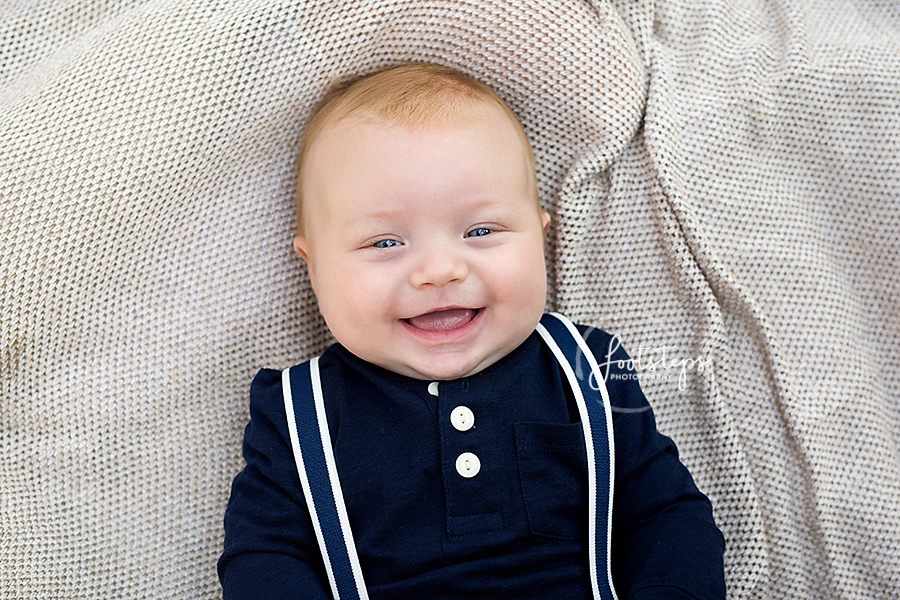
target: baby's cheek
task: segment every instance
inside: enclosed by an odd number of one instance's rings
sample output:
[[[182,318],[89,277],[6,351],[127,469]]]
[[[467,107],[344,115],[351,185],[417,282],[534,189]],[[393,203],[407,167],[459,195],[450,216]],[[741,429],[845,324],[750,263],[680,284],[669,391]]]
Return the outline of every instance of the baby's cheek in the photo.
[[[363,321],[378,317],[387,317],[392,308],[396,294],[392,293],[389,278],[382,276],[373,276],[365,274],[357,274],[352,276],[346,281],[338,282],[339,288],[337,292],[342,298],[342,303],[346,312],[353,313],[347,316],[356,321]]]

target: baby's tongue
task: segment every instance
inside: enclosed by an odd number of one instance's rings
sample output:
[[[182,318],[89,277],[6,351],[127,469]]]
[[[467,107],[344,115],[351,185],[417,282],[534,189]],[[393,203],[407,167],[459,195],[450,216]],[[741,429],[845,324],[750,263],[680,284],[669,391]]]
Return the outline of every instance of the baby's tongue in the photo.
[[[447,310],[433,312],[410,318],[408,321],[413,327],[427,331],[448,331],[460,328],[472,320],[475,311],[471,309],[451,309]]]

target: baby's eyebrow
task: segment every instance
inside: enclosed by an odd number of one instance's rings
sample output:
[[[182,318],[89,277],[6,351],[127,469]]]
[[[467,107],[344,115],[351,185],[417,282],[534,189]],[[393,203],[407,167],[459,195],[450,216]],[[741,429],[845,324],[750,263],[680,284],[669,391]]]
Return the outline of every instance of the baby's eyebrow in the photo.
[[[362,218],[363,223],[367,226],[376,225],[382,223],[387,224],[395,221],[405,213],[399,209],[394,209],[371,207],[365,207],[355,212],[353,216]]]
[[[376,201],[361,207],[354,213],[354,217],[361,217],[366,226],[372,226],[380,223],[389,224],[410,216],[409,206],[398,206],[380,205]],[[460,211],[477,219],[483,218],[485,212],[501,209],[509,204],[510,199],[500,197],[493,194],[459,199]],[[462,215],[451,211],[447,214],[447,218],[457,218]]]

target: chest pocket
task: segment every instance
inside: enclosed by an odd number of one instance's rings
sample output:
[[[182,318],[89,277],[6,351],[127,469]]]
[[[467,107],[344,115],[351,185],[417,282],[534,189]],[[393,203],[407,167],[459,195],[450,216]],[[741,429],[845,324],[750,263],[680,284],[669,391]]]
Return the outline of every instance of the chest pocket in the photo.
[[[576,539],[587,535],[588,527],[587,494],[587,460],[581,423],[563,424],[528,422],[514,425],[519,474],[530,531],[536,535],[560,539]]]

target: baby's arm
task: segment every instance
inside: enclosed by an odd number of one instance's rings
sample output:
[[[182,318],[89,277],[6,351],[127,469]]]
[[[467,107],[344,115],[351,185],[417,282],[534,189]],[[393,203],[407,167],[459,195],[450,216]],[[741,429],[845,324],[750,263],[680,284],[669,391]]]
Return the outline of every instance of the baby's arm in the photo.
[[[282,399],[280,371],[260,371],[251,387],[250,412],[251,420],[245,431],[243,452],[247,465],[233,482],[231,496],[225,516],[225,551],[217,564],[225,600],[279,599],[284,598],[325,599],[331,596],[326,591],[327,581],[290,446]]]
[[[614,581],[621,596],[633,600],[644,598],[725,599],[723,555],[724,539],[713,518],[711,502],[698,489],[686,467],[680,462],[675,444],[657,431],[655,419],[636,379],[625,352],[620,347],[607,359],[612,338],[597,331],[587,339],[600,363],[608,362],[610,371],[606,381],[613,409],[616,461],[616,484],[613,517],[612,561]]]

